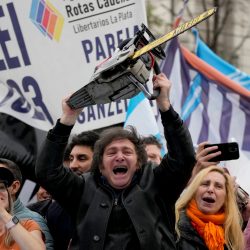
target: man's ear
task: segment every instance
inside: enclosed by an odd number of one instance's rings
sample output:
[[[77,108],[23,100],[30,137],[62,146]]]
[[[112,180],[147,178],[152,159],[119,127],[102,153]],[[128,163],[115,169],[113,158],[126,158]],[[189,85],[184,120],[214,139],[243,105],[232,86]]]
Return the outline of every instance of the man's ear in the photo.
[[[11,196],[15,196],[16,194],[19,190],[21,185],[19,181],[17,180],[13,181],[13,182],[9,188],[8,187]]]

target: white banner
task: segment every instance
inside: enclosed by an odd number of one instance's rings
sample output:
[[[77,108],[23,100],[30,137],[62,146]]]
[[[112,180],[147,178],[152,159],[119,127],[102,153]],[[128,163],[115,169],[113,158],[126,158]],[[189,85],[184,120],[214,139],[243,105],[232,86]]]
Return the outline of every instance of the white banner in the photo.
[[[0,112],[13,116],[30,125],[39,129],[46,130],[51,128],[61,114],[61,99],[88,83],[96,65],[112,54],[117,46],[122,40],[133,37],[142,23],[146,23],[145,0],[66,0],[62,1],[54,0],[47,1],[43,0],[9,1],[5,0],[0,5],[0,100]],[[82,112],[74,129],[76,133],[86,130],[91,130],[123,122],[125,118],[128,100],[102,105],[89,106]]]

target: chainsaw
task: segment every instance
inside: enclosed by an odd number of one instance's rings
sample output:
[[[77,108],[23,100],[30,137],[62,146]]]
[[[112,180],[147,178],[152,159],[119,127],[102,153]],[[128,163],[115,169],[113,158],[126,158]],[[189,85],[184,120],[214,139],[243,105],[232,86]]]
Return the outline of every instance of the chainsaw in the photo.
[[[150,78],[151,71],[153,70],[157,74],[161,73],[155,58],[165,59],[165,53],[161,46],[163,44],[208,18],[216,12],[216,8],[213,8],[186,22],[160,38],[156,39],[146,26],[142,24],[140,29],[132,39],[124,40],[117,48],[112,56],[96,67],[89,83],[84,86],[71,95],[67,102],[68,105],[73,109],[83,108],[92,105],[109,103],[113,101],[117,101],[123,99],[130,99],[142,91],[146,97],[150,100],[156,99],[159,94],[158,88],[151,93],[148,90],[146,85]]]

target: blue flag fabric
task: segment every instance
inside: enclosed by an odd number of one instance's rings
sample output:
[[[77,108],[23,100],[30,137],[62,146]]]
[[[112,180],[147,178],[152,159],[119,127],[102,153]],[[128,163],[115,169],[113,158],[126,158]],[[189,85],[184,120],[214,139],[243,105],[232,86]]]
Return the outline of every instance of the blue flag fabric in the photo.
[[[193,29],[193,32],[196,38],[196,55],[201,59],[207,63],[215,68],[222,73],[249,90],[250,90],[250,75],[247,74],[241,71],[234,66],[229,63],[221,58],[217,55],[200,39],[198,31],[195,29]]]

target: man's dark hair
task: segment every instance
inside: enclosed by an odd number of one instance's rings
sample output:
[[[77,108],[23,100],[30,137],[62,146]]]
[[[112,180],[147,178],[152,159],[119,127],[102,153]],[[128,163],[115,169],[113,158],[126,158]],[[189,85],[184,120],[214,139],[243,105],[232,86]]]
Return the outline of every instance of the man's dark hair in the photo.
[[[144,145],[155,145],[161,150],[163,145],[162,145],[158,139],[154,136],[152,135],[150,135],[142,138]]]
[[[16,181],[17,179],[22,185],[22,174],[20,170],[20,169],[17,164],[10,160],[4,158],[0,158],[0,164],[6,165],[5,166],[6,168],[10,170],[13,175]]]
[[[91,148],[93,152],[94,148],[94,146],[96,142],[99,138],[99,134],[93,131],[86,131],[84,132],[83,132],[74,136],[73,136],[71,141],[68,145],[65,151],[64,158],[65,160],[68,159],[69,156],[74,146],[78,145],[83,146],[87,146]]]
[[[147,156],[143,142],[141,138],[138,134],[136,130],[133,126],[128,126],[127,128],[117,127],[110,128],[105,130],[101,133],[100,138],[96,143],[95,145],[93,158],[92,165],[92,171],[94,172],[98,170],[100,165],[102,164],[103,156],[104,151],[107,145],[111,143],[113,140],[122,139],[127,139],[133,143],[135,147],[136,153],[138,158],[138,162],[140,167],[146,163],[147,161]]]

